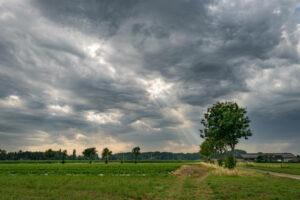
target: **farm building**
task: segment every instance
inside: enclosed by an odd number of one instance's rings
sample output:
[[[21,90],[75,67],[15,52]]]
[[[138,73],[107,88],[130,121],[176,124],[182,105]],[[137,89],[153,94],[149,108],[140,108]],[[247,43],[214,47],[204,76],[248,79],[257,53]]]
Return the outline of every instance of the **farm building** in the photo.
[[[241,155],[242,159],[246,160],[247,161],[266,162],[297,162],[300,160],[294,154],[290,153],[263,153],[259,152],[261,153],[251,153],[243,154]]]

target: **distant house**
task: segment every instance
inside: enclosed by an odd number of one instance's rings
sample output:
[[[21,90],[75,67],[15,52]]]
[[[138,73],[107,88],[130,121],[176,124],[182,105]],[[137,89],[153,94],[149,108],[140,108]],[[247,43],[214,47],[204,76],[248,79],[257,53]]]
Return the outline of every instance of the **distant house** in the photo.
[[[299,158],[293,154],[291,153],[264,153],[260,152],[258,153],[251,153],[243,154],[241,155],[242,159],[247,161],[264,162],[298,162],[299,160]]]

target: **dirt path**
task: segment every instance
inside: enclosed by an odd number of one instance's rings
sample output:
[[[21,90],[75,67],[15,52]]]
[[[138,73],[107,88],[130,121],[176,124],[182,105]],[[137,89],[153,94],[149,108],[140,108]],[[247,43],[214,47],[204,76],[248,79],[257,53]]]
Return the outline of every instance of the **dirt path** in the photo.
[[[173,172],[173,176],[177,176],[177,180],[175,184],[169,189],[168,193],[167,200],[186,199],[190,200],[199,199],[212,199],[212,191],[208,185],[206,184],[204,180],[208,174],[208,170],[197,165],[184,165],[180,167],[180,168]]]
[[[177,176],[190,177],[195,177],[199,178],[207,176],[208,172],[206,169],[199,167],[201,166],[193,165],[183,165],[173,173],[173,174]]]
[[[261,173],[268,174],[273,176],[282,177],[289,178],[293,179],[300,180],[300,175],[295,175],[291,174],[281,173],[269,171],[259,169],[251,168],[244,168],[248,170],[253,170]]]

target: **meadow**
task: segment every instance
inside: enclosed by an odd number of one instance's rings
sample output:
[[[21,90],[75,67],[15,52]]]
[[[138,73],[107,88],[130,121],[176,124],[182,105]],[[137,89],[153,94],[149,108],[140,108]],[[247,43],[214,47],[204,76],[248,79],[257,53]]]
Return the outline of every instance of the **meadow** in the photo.
[[[255,169],[264,170],[273,172],[284,173],[289,174],[300,175],[300,163],[243,163],[239,166]]]
[[[136,164],[130,163],[111,163],[107,165],[100,163],[68,163],[64,164],[54,163],[50,164],[46,163],[16,163],[12,164],[0,164],[0,199],[20,199],[24,200],[35,199],[65,199],[97,199],[127,200],[139,199],[144,200],[156,199],[171,200],[181,199],[185,200],[202,199],[264,199],[300,199],[300,181],[284,178],[278,178],[254,172],[245,172],[241,170],[237,170],[233,173],[218,168],[214,168],[198,163],[140,163]]]
[[[178,163],[153,163],[149,164],[139,163],[141,164],[128,163],[124,164],[116,163],[105,164],[101,163],[91,163],[93,164],[85,163],[70,163],[62,164],[58,163],[54,164],[39,164],[41,163],[27,164],[20,163],[18,164],[0,164],[0,174],[7,175],[61,175],[74,176],[81,175],[104,176],[166,176],[181,165]]]

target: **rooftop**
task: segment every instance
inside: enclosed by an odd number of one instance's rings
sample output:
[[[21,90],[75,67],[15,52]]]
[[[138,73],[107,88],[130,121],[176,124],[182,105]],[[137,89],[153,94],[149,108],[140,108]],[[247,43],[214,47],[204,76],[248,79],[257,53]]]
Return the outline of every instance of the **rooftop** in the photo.
[[[260,152],[258,153],[252,153],[242,154],[241,156],[244,158],[256,158],[261,155],[268,156],[282,156],[284,158],[292,158],[297,157],[294,154],[290,153],[265,153]]]

